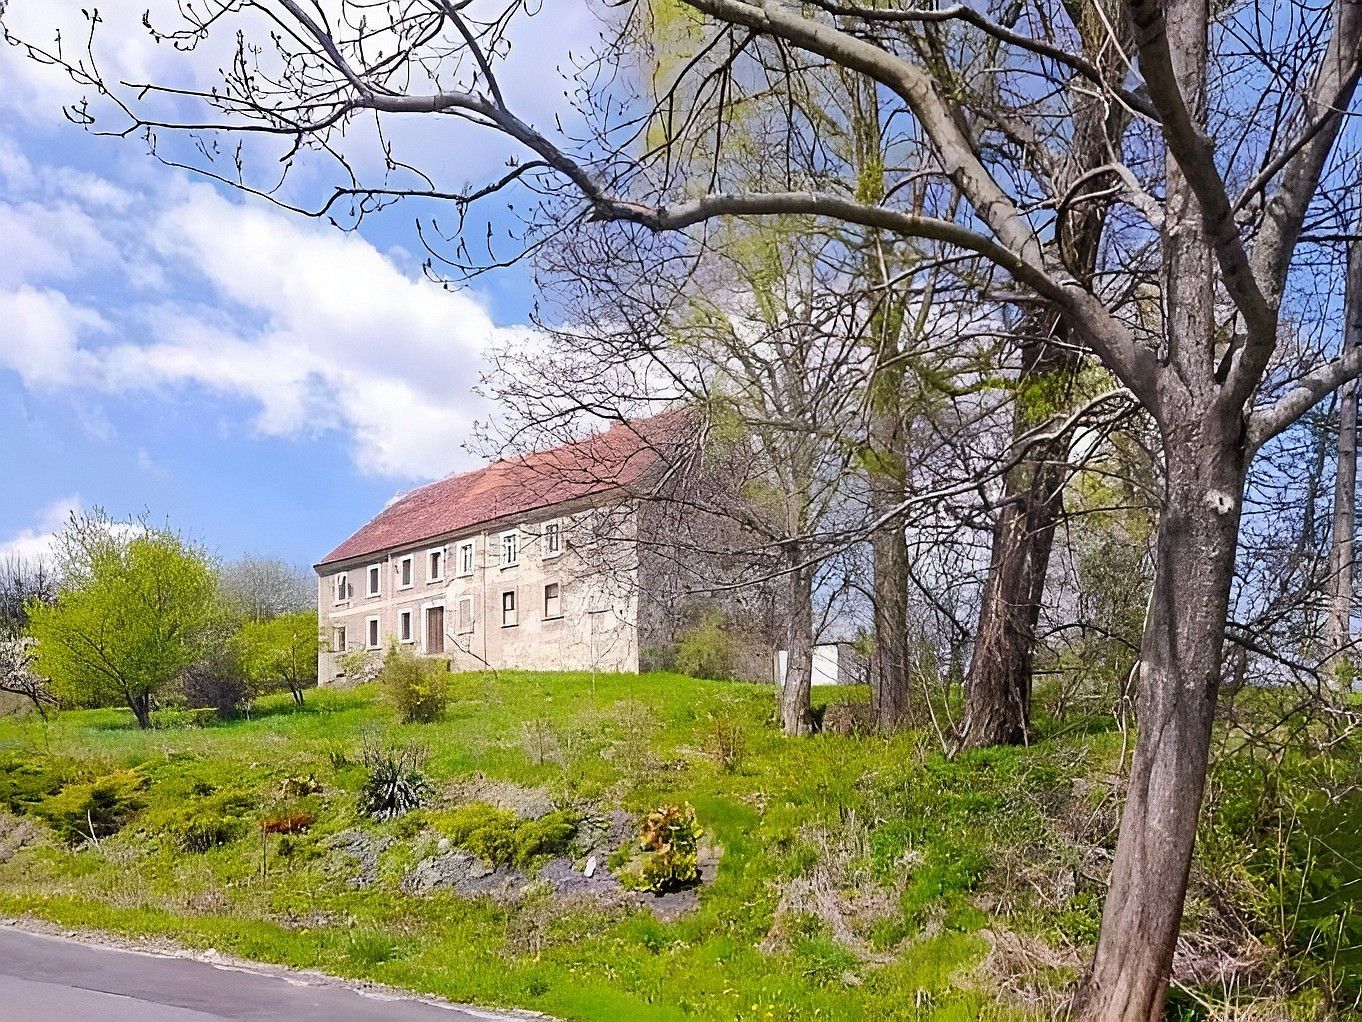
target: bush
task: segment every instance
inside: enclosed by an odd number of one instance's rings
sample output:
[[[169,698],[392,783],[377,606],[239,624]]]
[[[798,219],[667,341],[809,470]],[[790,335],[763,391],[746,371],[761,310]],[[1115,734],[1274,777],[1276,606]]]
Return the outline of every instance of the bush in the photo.
[[[70,764],[41,757],[30,757],[11,754],[0,758],[0,807],[14,814],[23,814],[57,793],[72,778],[73,770]]]
[[[396,711],[401,723],[429,723],[442,718],[448,699],[448,666],[446,662],[424,660],[394,643],[390,646],[379,676],[385,695]]]
[[[233,842],[246,832],[249,818],[258,801],[251,793],[236,789],[211,790],[177,803],[174,807],[148,820],[147,828],[168,837],[182,852],[199,853]]]
[[[698,844],[703,832],[695,817],[694,809],[688,804],[684,806],[669,805],[649,813],[640,829],[640,847],[646,853],[628,864],[620,873],[620,880],[626,887],[660,894],[694,885],[699,879]]]
[[[424,749],[418,746],[379,746],[366,741],[362,755],[362,763],[370,773],[360,793],[358,808],[361,813],[377,820],[392,820],[423,805],[432,792],[420,768],[424,760]]]
[[[497,808],[485,803],[470,803],[441,815],[435,822],[436,829],[453,843],[462,847],[492,865],[513,864],[523,869],[532,866],[537,859],[565,852],[577,831],[578,817],[569,811],[555,811],[533,820],[522,820],[513,811]]]
[[[733,641],[720,616],[716,614],[709,614],[697,623],[684,630],[680,635],[676,644],[675,667],[678,672],[697,678],[728,680],[733,678],[736,655]]]
[[[44,800],[37,808],[37,814],[47,821],[62,838],[73,844],[90,839],[98,840],[118,832],[144,805],[140,794],[147,782],[137,771],[125,770],[92,781],[67,784],[59,793]]]

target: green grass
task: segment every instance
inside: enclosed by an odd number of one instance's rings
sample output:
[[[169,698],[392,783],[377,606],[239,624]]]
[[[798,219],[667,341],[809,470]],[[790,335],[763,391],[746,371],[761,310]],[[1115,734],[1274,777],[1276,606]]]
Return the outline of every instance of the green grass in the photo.
[[[49,722],[0,720],[0,804],[33,815],[55,791],[127,770],[143,779],[129,822],[97,847],[51,841],[0,863],[0,911],[134,936],[158,936],[259,960],[383,982],[470,1002],[527,1008],[580,1020],[1017,1019],[1029,1016],[1001,1001],[982,965],[992,927],[1092,931],[1098,898],[1056,911],[1036,902],[1016,868],[1019,855],[1054,863],[1067,845],[1057,837],[1054,808],[1070,796],[1073,778],[1110,758],[1118,743],[1110,733],[1075,734],[1029,750],[998,750],[945,760],[928,731],[888,739],[829,735],[787,740],[770,724],[771,690],[662,674],[615,676],[502,672],[454,676],[449,713],[433,725],[399,725],[373,689],[310,692],[302,712],[285,696],[261,700],[247,720],[140,732],[123,710],[68,711]],[[639,813],[665,803],[689,802],[724,857],[694,911],[666,923],[644,910],[624,913],[534,899],[515,907],[445,894],[409,897],[396,886],[424,838],[400,820],[380,825],[359,820],[353,807],[365,773],[356,763],[365,735],[426,746],[426,772],[437,789],[476,774],[544,789],[566,806],[589,802]],[[858,938],[849,944],[818,914],[781,910],[782,892],[835,860],[848,894],[876,893],[876,908],[850,923]],[[327,836],[356,826],[392,838],[374,889],[352,889],[322,845]],[[306,835],[261,846],[260,819],[306,811],[317,821]],[[717,720],[738,723],[740,751],[735,765],[712,753]],[[323,784],[321,793],[284,794],[284,779],[312,774]],[[818,698],[865,699],[864,690],[822,691]],[[186,852],[186,833],[210,835],[202,851]],[[210,814],[211,828],[190,829],[195,806]]]

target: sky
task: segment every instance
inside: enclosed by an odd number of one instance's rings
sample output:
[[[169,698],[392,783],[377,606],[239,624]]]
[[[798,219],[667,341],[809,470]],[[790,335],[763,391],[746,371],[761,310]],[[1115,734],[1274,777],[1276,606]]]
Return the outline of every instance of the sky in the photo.
[[[348,233],[155,161],[137,139],[98,138],[66,120],[61,107],[82,92],[12,47],[0,46],[0,468],[0,554],[40,555],[70,512],[98,506],[117,516],[145,513],[183,529],[223,557],[276,554],[297,565],[314,563],[402,491],[486,460],[470,447],[473,425],[494,412],[474,391],[492,348],[529,342],[533,288],[524,267],[484,275],[470,288],[447,290],[423,278],[413,208],[390,210]],[[531,121],[548,124],[565,85],[555,69],[573,47],[580,53],[599,31],[576,0],[550,0],[539,21],[513,42],[508,96]],[[210,46],[191,56],[152,42],[140,22],[149,0],[101,2],[96,50],[108,78],[202,81],[219,64]],[[502,169],[512,145],[489,132],[413,123],[402,126],[407,155],[440,172],[475,180]],[[80,5],[11,0],[7,24],[30,40],[81,38]],[[299,202],[323,192],[329,179],[305,167],[289,185]],[[357,137],[355,159],[373,158]],[[151,0],[154,16],[170,1]]]

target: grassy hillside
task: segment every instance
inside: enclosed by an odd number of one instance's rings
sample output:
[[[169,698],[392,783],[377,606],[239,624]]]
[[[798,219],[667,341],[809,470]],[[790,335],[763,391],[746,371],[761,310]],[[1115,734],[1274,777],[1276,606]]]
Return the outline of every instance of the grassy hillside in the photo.
[[[826,733],[805,741],[784,740],[769,724],[770,690],[680,677],[504,673],[459,675],[447,719],[430,725],[398,726],[373,689],[313,692],[300,713],[284,697],[263,701],[248,719],[201,726],[171,714],[160,729],[141,733],[121,710],[70,711],[45,724],[32,718],[0,726],[0,911],[136,935],[157,935],[250,958],[362,977],[482,1004],[523,1007],[581,1020],[998,1019],[1050,1017],[1095,934],[1116,805],[1109,780],[1123,748],[1122,735],[1096,728],[1059,728],[1038,746],[943,758],[932,726],[888,740]],[[402,885],[478,777],[506,783],[581,815],[689,802],[722,857],[693,908],[664,913],[542,891],[511,903],[442,892],[411,894]],[[386,824],[366,821],[355,807],[366,772],[357,762],[364,741],[422,744],[436,805]],[[335,837],[358,832],[378,850],[372,887],[353,886],[353,862],[335,849]],[[305,834],[261,839],[260,821],[304,813],[315,820]],[[92,842],[78,834],[70,810],[95,804],[107,819]],[[864,692],[839,690],[822,698],[864,699]]]

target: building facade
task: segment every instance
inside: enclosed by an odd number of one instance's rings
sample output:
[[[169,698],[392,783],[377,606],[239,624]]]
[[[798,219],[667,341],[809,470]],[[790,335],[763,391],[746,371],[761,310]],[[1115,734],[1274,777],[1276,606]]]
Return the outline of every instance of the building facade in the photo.
[[[659,433],[669,425],[664,415],[643,432],[637,424],[623,424],[588,440],[450,477],[406,493],[317,564],[320,636],[319,683],[348,681],[373,670],[391,644],[448,661],[454,670],[511,668],[553,670],[638,671],[640,647],[656,614],[641,613],[642,575],[638,523],[660,462]]]

